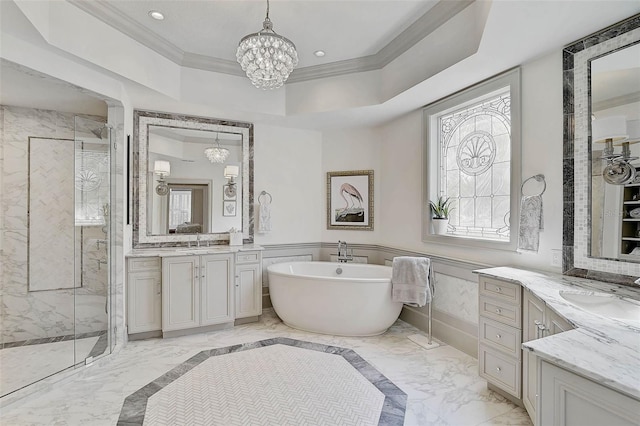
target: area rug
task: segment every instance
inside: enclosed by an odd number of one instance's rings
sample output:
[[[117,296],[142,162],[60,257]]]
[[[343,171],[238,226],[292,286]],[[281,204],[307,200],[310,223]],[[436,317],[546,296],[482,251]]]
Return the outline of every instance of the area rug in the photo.
[[[127,397],[123,405],[117,425],[230,425],[403,425],[407,395],[351,349],[325,345],[285,338],[274,338],[246,344],[202,351]]]

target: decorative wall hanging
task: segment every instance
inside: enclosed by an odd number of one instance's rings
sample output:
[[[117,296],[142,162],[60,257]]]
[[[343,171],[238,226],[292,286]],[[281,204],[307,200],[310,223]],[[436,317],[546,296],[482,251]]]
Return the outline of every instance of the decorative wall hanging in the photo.
[[[373,170],[327,172],[327,229],[373,230],[373,221],[374,217],[373,210],[374,187],[373,176]]]

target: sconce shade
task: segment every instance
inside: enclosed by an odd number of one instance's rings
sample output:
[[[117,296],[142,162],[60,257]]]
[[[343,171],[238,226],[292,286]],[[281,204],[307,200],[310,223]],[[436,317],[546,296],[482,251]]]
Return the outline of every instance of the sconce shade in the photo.
[[[225,178],[234,178],[238,176],[239,174],[239,166],[235,165],[227,165],[224,169],[223,173]]]
[[[154,173],[155,173],[163,177],[169,176],[170,174],[170,170],[171,166],[169,161],[157,160],[154,163]]]
[[[592,121],[592,142],[603,142],[610,138],[614,142],[618,142],[628,138],[626,116],[610,116],[612,117],[600,118]]]

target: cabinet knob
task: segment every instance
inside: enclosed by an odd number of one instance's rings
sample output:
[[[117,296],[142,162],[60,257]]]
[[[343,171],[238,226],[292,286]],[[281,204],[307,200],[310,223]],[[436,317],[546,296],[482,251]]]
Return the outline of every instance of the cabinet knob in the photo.
[[[494,311],[496,311],[496,313],[501,314],[501,310],[502,309],[498,308]]]
[[[496,370],[497,372],[501,372],[501,368],[499,367],[497,367]]]
[[[201,278],[205,278],[205,277],[204,273],[202,276],[201,274]]]
[[[501,335],[500,334],[496,334],[496,338],[499,339],[501,339]]]
[[[502,291],[501,287],[496,287],[496,291],[499,293],[503,292]]]

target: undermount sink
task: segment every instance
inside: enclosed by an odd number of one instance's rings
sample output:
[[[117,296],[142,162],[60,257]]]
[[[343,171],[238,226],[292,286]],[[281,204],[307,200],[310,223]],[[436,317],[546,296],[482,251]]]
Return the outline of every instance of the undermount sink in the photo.
[[[589,294],[566,291],[560,291],[560,296],[570,303],[586,311],[602,316],[610,318],[629,321],[640,322],[640,302],[629,299],[625,299],[618,296],[603,294]]]

